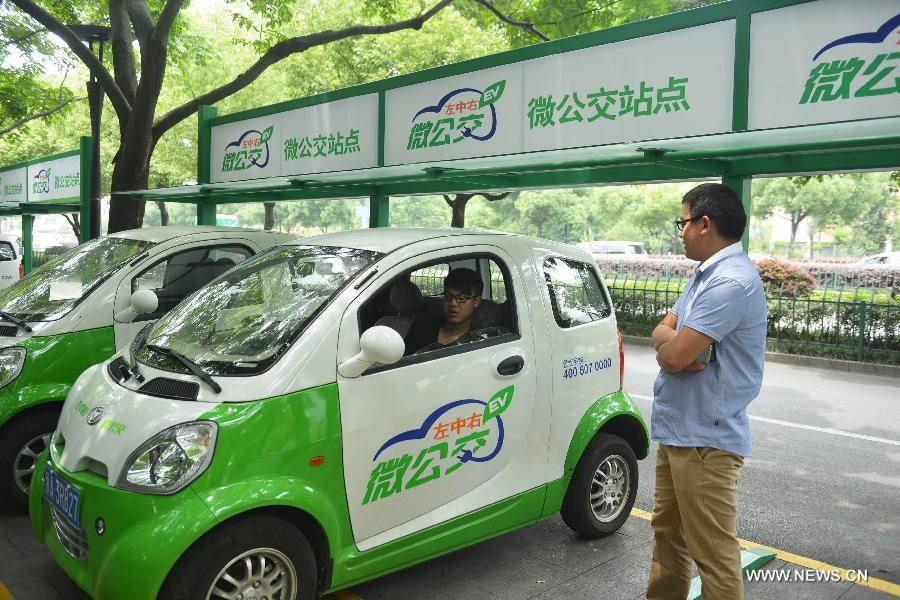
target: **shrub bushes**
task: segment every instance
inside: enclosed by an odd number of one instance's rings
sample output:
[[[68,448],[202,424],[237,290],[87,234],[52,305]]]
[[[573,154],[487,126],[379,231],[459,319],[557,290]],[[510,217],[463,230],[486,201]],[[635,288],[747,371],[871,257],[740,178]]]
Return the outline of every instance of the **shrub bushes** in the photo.
[[[755,262],[764,287],[769,295],[779,295],[785,297],[806,297],[816,284],[815,280],[807,270],[792,263],[775,259],[763,259]]]

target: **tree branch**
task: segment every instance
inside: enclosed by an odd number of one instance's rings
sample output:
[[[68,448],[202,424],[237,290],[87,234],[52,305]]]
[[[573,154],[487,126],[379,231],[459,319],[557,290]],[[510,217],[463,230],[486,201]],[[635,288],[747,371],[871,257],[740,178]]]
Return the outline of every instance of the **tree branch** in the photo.
[[[112,76],[99,60],[81,41],[71,29],[32,0],[9,0],[16,6],[63,40],[73,52],[90,70],[97,78],[106,93],[119,116],[126,115],[131,112],[131,106]]]
[[[166,4],[161,12],[156,25],[157,35],[163,35],[167,36],[173,24],[175,19],[182,8],[185,0],[167,0]]]
[[[10,46],[18,44],[25,41],[34,36],[46,30],[45,28],[40,28],[28,32],[16,38],[14,38],[4,42],[4,46]]]
[[[165,132],[184,119],[195,114],[199,106],[213,104],[245,88],[258,78],[267,68],[291,55],[348,38],[369,35],[382,35],[408,29],[419,30],[425,23],[450,4],[454,0],[442,0],[427,11],[413,18],[384,25],[358,25],[339,30],[327,30],[312,34],[282,40],[271,47],[246,71],[227,83],[195,98],[161,116],[154,124],[153,131],[154,140],[158,140]],[[30,0],[12,0],[16,2],[25,2]]]
[[[140,43],[143,46],[153,33],[154,25],[150,11],[146,1],[140,0],[126,0],[125,8],[132,24],[135,32]]]
[[[496,201],[504,199],[508,197],[513,192],[504,192],[502,193],[493,194],[489,193],[483,193],[475,194],[481,196],[489,201]]]
[[[111,43],[112,49],[112,58],[116,83],[131,104],[133,105],[137,87],[137,74],[132,45],[133,39],[131,21],[125,5],[125,0],[109,0],[109,10],[112,35]]]
[[[60,102],[55,106],[51,108],[22,118],[12,123],[10,126],[0,129],[0,135],[3,135],[12,131],[31,121],[51,115],[61,110],[71,103],[77,101],[84,100],[84,97],[73,97]]]
[[[493,13],[502,21],[506,23],[523,29],[545,41],[550,41],[550,38],[537,29],[533,24],[526,22],[514,19],[501,11],[488,0],[473,0],[477,3],[485,7]]]
[[[447,205],[452,208],[454,200],[448,195],[444,194],[442,195]]]

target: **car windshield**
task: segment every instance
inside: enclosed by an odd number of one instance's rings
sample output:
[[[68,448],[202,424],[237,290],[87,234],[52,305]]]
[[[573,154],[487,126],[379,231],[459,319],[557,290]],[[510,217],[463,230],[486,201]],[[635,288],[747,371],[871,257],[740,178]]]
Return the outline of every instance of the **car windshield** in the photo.
[[[114,237],[106,237],[92,240],[73,249],[48,262],[20,281],[0,292],[0,309],[17,318],[27,321],[52,321],[63,317],[101,283],[129,260],[151,248],[154,244],[150,242]]]
[[[301,332],[311,320],[349,280],[379,257],[379,253],[357,249],[317,246],[283,246],[259,255],[215,280],[176,307],[154,327],[136,350],[136,358],[144,364],[181,373],[185,369],[170,356],[147,347],[153,345],[176,351],[197,364],[207,372],[221,375],[258,373],[269,367]]]

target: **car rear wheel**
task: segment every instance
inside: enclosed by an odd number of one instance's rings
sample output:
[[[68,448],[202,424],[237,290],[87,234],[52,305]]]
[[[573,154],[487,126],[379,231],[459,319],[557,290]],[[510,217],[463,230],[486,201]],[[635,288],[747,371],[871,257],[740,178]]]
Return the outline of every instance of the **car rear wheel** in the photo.
[[[565,523],[574,531],[584,537],[596,538],[610,535],[619,529],[627,519],[635,502],[638,480],[637,460],[630,445],[620,437],[601,433],[597,435],[584,451],[570,482],[560,512]]]
[[[8,424],[0,437],[0,490],[1,500],[12,509],[27,514],[28,506],[28,495],[32,477],[40,454],[47,448],[58,421],[59,412],[48,410],[24,415]]]
[[[217,528],[198,541],[173,568],[159,596],[160,600],[311,600],[317,597],[317,572],[315,555],[306,537],[290,523],[271,516],[241,518]]]

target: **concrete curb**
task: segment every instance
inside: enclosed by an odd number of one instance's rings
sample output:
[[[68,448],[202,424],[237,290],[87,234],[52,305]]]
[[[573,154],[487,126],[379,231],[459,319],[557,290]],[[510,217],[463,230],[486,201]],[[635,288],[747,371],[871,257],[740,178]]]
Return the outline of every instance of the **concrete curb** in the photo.
[[[866,363],[790,354],[774,352],[766,352],[765,360],[768,361],[794,365],[821,368],[840,371],[894,377],[900,378],[900,366]],[[638,336],[622,335],[623,341],[637,345],[652,346],[652,339]]]

